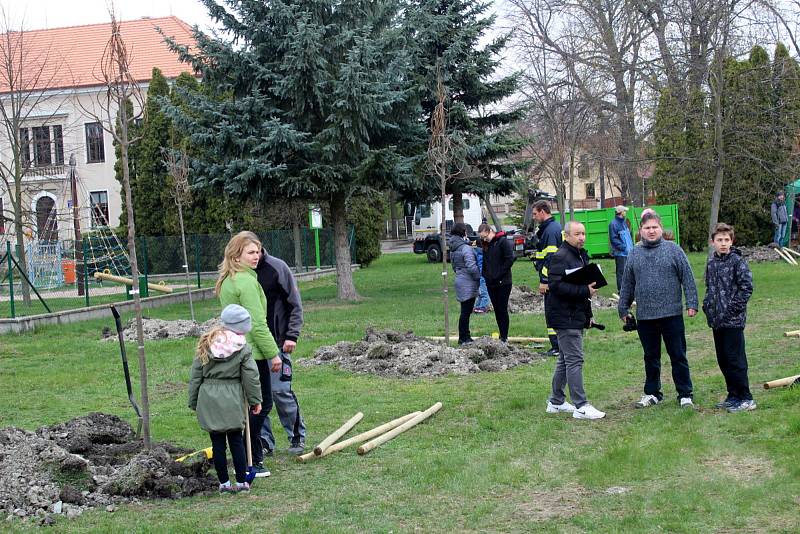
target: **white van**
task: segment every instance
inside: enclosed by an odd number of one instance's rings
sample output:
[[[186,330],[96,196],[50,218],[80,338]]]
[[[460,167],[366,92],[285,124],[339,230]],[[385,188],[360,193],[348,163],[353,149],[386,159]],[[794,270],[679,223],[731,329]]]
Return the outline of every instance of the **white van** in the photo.
[[[428,234],[433,233],[438,233],[441,222],[441,201],[429,203],[422,203],[415,206],[412,225],[412,230],[414,238],[423,237]],[[471,226],[472,230],[476,232],[483,219],[479,196],[473,195],[465,194],[462,196],[464,219],[464,223]],[[453,204],[452,195],[448,195],[448,202],[447,209],[445,213],[446,224],[447,228],[451,227],[453,223]]]

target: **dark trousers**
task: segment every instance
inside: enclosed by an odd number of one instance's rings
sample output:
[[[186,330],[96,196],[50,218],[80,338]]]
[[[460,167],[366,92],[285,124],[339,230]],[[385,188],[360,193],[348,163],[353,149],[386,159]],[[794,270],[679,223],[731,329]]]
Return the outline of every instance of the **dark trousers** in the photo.
[[[509,323],[508,303],[511,290],[511,284],[488,287],[487,288],[492,305],[494,309],[495,317],[498,327],[500,339],[505,341],[508,337]]]
[[[255,415],[248,411],[250,422],[250,439],[253,464],[255,465],[263,463],[263,446],[260,437],[260,431],[271,410],[273,403],[271,391],[271,380],[270,373],[271,359],[255,359],[259,374],[262,398],[262,408],[259,414]]]
[[[713,334],[716,353],[718,363],[725,380],[728,394],[726,399],[752,400],[752,395],[749,388],[748,371],[748,365],[745,352],[745,343],[743,328],[721,328],[713,330]]]
[[[616,283],[618,294],[621,293],[621,289],[624,271],[627,258],[626,256],[615,256],[615,267]]]
[[[645,377],[644,393],[656,396],[659,400],[663,398],[660,379],[661,367],[661,344],[662,338],[670,359],[672,370],[672,375],[679,398],[692,398],[692,385],[686,351],[685,329],[682,315],[678,315],[652,320],[638,320],[638,333],[644,352]]]
[[[247,468],[244,442],[240,431],[230,431],[226,433],[222,432],[209,434],[212,442],[213,460],[214,467],[217,473],[218,479],[221,484],[229,481],[229,477],[227,465],[226,442],[226,438],[231,451],[235,472],[237,482],[241,483],[245,482]]]
[[[469,325],[470,319],[476,299],[475,297],[471,299],[467,300],[460,303],[460,313],[458,325],[459,342],[469,341],[471,339],[471,335]]]
[[[544,301],[545,319],[547,328],[547,332],[549,340],[551,344],[551,348],[556,351],[559,351],[559,343],[557,333],[555,329],[551,327],[547,319],[549,307],[551,306],[550,301],[550,295],[549,290],[544,296]]]

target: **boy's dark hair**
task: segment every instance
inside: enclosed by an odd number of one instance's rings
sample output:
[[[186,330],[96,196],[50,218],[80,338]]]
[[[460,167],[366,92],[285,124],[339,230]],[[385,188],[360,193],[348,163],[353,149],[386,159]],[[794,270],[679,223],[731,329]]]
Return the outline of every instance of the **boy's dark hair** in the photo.
[[[734,228],[726,223],[718,223],[713,230],[711,234],[711,239],[713,240],[717,234],[729,234],[731,241],[734,241],[735,237]]]
[[[640,226],[644,226],[644,224],[652,220],[655,220],[659,226],[663,226],[662,224],[661,217],[654,211],[648,211],[643,214],[641,218]]]
[[[537,200],[533,205],[534,210],[542,211],[548,214],[551,214],[551,210],[550,203],[545,200]]]
[[[451,235],[455,235],[461,237],[466,237],[466,226],[463,222],[459,222],[454,224],[450,231]]]
[[[483,223],[478,227],[478,233],[488,232],[492,232],[494,230],[493,229],[489,224]]]

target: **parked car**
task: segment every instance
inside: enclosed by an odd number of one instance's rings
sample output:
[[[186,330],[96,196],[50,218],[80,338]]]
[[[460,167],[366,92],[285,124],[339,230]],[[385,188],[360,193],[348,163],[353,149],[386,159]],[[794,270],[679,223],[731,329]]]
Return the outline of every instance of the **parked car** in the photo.
[[[413,244],[413,252],[417,254],[425,254],[429,262],[436,263],[442,261],[442,253],[439,233],[432,233],[422,237],[418,237]],[[516,231],[506,232],[506,238],[511,240],[515,257],[520,257],[528,255],[531,250],[535,251],[535,237],[533,237],[533,245],[530,245],[530,239],[523,234]],[[473,243],[479,239],[477,233],[475,233],[471,226],[467,224],[467,236]]]

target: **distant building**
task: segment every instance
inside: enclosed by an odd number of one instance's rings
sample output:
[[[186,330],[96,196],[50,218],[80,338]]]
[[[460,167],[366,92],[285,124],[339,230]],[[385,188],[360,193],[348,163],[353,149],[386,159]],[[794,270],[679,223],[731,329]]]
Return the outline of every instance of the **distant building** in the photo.
[[[95,99],[103,92],[100,65],[110,34],[110,23],[0,34],[1,46],[17,46],[22,53],[22,71],[27,78],[22,85],[10,86],[7,74],[0,73],[0,102],[9,111],[14,91],[21,89],[39,104],[25,113],[26,118],[18,127],[20,158],[26,170],[23,185],[25,232],[35,239],[46,240],[64,239],[71,235],[71,224],[64,224],[72,215],[69,160],[71,155],[75,155],[81,225],[84,230],[99,226],[118,226],[121,213],[121,186],[115,178],[115,152],[112,138],[86,109],[99,113]],[[193,43],[191,26],[175,17],[121,21],[120,26],[129,54],[131,72],[146,93],[153,67],[158,67],[169,81],[189,69],[167,46],[157,28],[180,43],[189,45]],[[14,160],[6,128],[0,128],[0,163],[9,167]],[[0,208],[8,220],[12,206],[5,184],[0,183]],[[0,232],[14,232],[13,223],[0,224]]]

